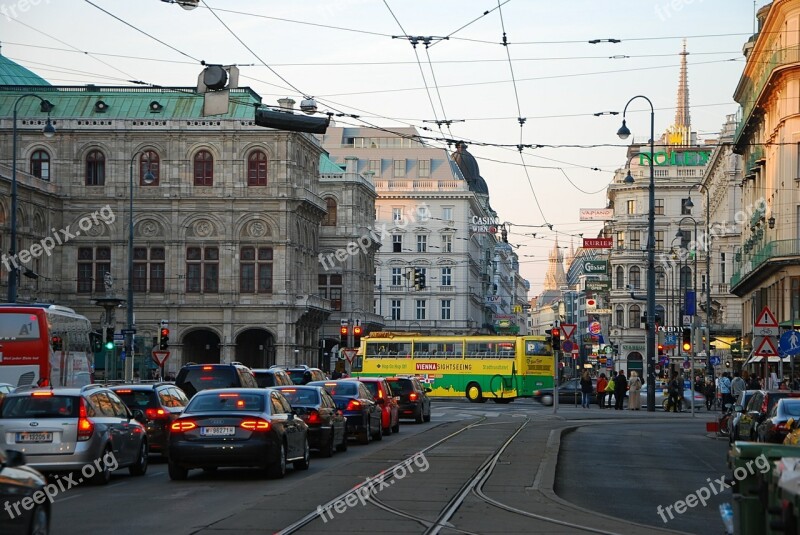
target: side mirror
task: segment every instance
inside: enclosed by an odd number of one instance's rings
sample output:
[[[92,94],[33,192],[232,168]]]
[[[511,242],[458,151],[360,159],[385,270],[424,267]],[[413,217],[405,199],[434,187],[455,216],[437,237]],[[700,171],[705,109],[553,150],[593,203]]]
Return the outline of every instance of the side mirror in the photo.
[[[26,461],[24,453],[14,450],[5,450],[6,458],[5,467],[12,468],[24,465],[26,464]]]

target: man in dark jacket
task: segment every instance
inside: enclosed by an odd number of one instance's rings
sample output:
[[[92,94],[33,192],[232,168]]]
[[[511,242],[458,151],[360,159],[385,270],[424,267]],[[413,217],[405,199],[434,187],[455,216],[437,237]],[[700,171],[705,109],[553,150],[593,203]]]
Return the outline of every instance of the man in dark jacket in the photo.
[[[628,386],[627,381],[626,375],[624,370],[620,369],[618,375],[615,379],[615,388],[614,392],[615,396],[615,410],[623,410],[623,404],[627,391]]]

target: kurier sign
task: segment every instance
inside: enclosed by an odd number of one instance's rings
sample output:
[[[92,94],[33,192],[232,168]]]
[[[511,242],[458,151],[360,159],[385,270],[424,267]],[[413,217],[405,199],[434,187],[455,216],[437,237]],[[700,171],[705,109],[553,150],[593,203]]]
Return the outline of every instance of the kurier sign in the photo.
[[[597,248],[604,249],[611,249],[613,245],[613,238],[583,238],[583,248],[588,249],[592,248],[597,249]]]
[[[602,209],[579,209],[579,215],[580,221],[605,221],[610,220],[614,218],[614,208],[604,208]]]
[[[584,273],[589,274],[600,274],[604,275],[607,274],[608,268],[608,262],[604,260],[584,260],[583,267]]]

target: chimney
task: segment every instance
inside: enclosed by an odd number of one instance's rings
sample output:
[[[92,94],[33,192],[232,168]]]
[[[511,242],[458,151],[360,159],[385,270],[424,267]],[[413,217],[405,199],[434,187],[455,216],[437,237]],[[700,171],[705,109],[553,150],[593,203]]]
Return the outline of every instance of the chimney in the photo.
[[[293,107],[296,102],[292,99],[288,97],[284,97],[286,98],[278,99],[278,102],[282,110],[288,111],[292,111]]]

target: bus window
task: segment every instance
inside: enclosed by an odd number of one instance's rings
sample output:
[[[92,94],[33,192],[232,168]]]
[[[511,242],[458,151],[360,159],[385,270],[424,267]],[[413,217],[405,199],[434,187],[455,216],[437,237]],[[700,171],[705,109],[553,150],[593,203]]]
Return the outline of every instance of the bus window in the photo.
[[[36,340],[40,338],[39,324],[37,316],[27,313],[8,313],[3,315],[3,320],[0,324],[0,340],[14,341],[15,340]]]
[[[525,340],[525,356],[549,356],[553,354],[549,347],[545,342],[532,340]]]
[[[437,341],[425,342],[420,342],[414,341],[414,354],[415,358],[462,358],[462,344],[458,343],[450,343]]]

